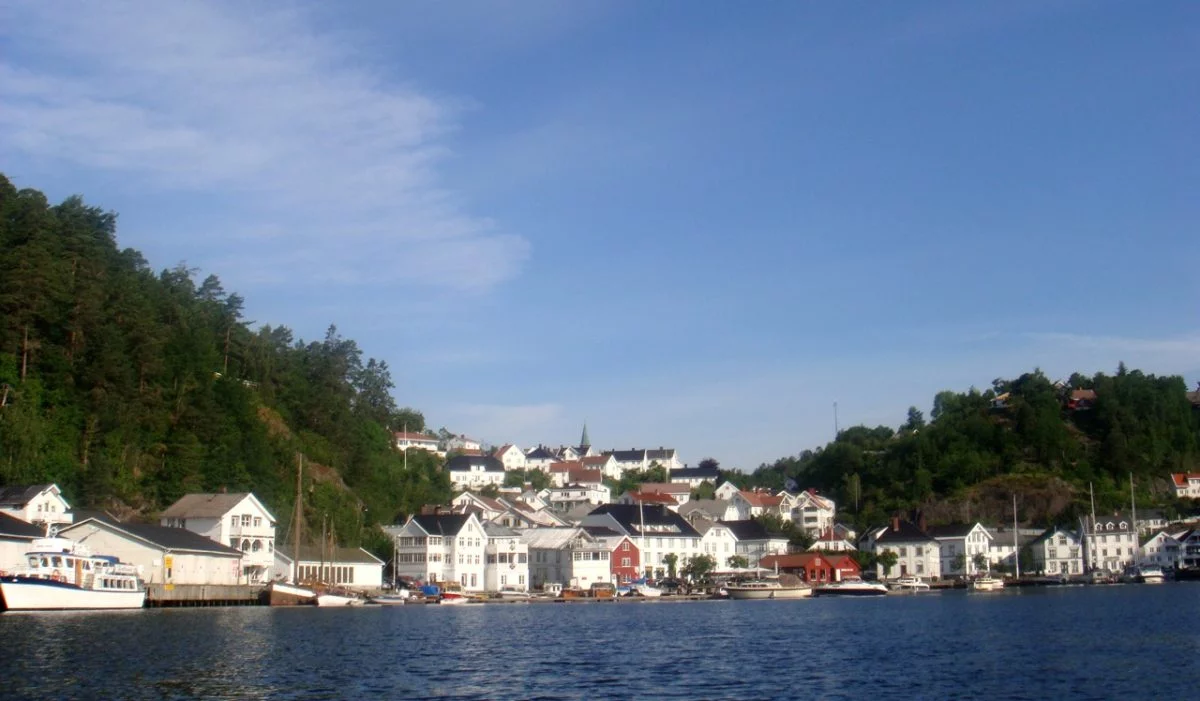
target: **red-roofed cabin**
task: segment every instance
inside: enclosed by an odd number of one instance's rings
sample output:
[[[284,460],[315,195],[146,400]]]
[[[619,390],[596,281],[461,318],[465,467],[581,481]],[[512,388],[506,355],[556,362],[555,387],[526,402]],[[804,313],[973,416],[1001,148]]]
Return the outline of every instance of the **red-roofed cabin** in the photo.
[[[812,584],[835,581],[861,576],[861,570],[857,562],[850,556],[819,553],[794,553],[783,555],[771,555],[763,558],[760,562],[759,567],[773,570],[777,567],[779,572],[794,574]]]

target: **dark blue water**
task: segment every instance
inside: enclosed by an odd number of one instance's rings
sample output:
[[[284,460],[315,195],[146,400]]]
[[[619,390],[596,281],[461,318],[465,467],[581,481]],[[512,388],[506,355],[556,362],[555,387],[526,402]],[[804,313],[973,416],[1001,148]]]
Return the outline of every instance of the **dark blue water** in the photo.
[[[362,698],[560,699],[1174,699],[1200,699],[1200,583],[1175,584],[1026,590],[989,594],[954,592],[872,599],[739,602],[584,604],[521,604],[454,607],[419,606],[333,610],[245,608],[0,615],[0,699],[339,699]]]

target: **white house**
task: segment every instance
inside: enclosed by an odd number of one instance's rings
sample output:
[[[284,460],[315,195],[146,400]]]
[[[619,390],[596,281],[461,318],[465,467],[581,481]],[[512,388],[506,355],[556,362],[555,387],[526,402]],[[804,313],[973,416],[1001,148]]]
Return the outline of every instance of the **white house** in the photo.
[[[526,457],[524,452],[518,447],[512,444],[505,444],[492,454],[501,462],[505,471],[520,470],[526,470]]]
[[[582,455],[579,459],[579,463],[585,468],[591,470],[599,470],[604,478],[619,479],[621,475],[616,462],[611,455]]]
[[[691,488],[696,488],[705,483],[715,485],[720,478],[718,467],[683,467],[669,471],[669,482],[684,484]]]
[[[567,484],[603,484],[604,476],[602,470],[585,467],[581,461],[560,461],[550,464],[549,469],[550,481],[553,486],[561,487]]]
[[[1183,558],[1184,548],[1181,538],[1189,534],[1189,529],[1181,529],[1173,532],[1165,531],[1160,531],[1150,538],[1142,545],[1140,563],[1156,565],[1162,568],[1178,568]]]
[[[144,524],[120,523],[100,518],[87,518],[60,530],[61,536],[87,545],[93,553],[113,556],[138,568],[140,576],[149,584],[194,585],[235,585],[248,583],[243,574],[242,561],[243,553],[186,529]]]
[[[758,566],[761,559],[770,555],[787,554],[789,546],[789,540],[780,534],[769,533],[762,524],[753,520],[718,521],[719,525],[729,530],[732,535],[736,540],[735,554],[744,557],[750,566]]]
[[[0,514],[5,514],[32,524],[61,526],[72,523],[73,517],[70,512],[70,506],[62,496],[61,491],[55,484],[41,484],[37,485],[14,485],[0,488]]]
[[[540,445],[526,452],[526,470],[536,469],[545,472],[549,471],[550,464],[561,461],[555,453],[543,446]]]
[[[1113,515],[1097,517],[1094,522],[1090,517],[1082,517],[1080,531],[1083,537],[1084,559],[1088,569],[1117,573],[1135,562],[1135,551],[1139,543],[1133,522],[1125,515],[1118,513]]]
[[[778,516],[786,521],[791,519],[791,505],[792,501],[786,493],[782,495],[775,495],[763,490],[743,490],[735,493],[731,500],[738,513],[738,520],[748,520],[757,516],[770,515]]]
[[[897,557],[896,566],[886,573],[881,565],[877,565],[877,573],[879,577],[897,576],[914,576],[924,579],[938,579],[941,575],[941,564],[940,547],[937,541],[911,522],[894,517],[889,526],[872,529],[864,536],[863,549],[873,552],[878,556],[885,552],[895,553]]]
[[[475,514],[437,514],[413,515],[403,526],[391,526],[384,529],[395,541],[395,569],[398,576],[406,576],[429,582],[458,582],[465,591],[483,591],[486,586],[485,559],[489,537]]]
[[[474,511],[482,523],[490,522],[508,512],[509,508],[506,503],[497,498],[493,498],[467,491],[459,494],[451,499],[451,512],[456,513],[466,513]]]
[[[685,504],[690,500],[691,494],[691,487],[684,483],[657,483],[647,482],[640,485],[639,490],[643,493],[657,493],[670,495],[675,500],[677,504],[681,506]]]
[[[523,541],[520,533],[508,527],[492,523],[484,523],[483,527],[487,537],[487,545],[485,549],[485,588],[489,591],[514,590],[525,591],[529,590],[530,576],[529,549]]]
[[[12,572],[25,566],[26,562],[25,555],[31,548],[33,539],[44,538],[46,534],[45,529],[4,513],[0,513],[0,572]]]
[[[1048,528],[1041,536],[1031,542],[1029,546],[1035,573],[1050,576],[1064,576],[1083,574],[1083,547],[1078,534],[1067,529],[1059,527]]]
[[[721,522],[699,519],[692,523],[702,535],[701,544],[702,554],[712,557],[715,561],[717,569],[726,569],[729,565],[729,559],[737,554],[738,540],[729,526]]]
[[[548,498],[551,508],[561,513],[583,504],[601,505],[609,503],[611,499],[610,489],[607,485],[592,483],[588,484],[571,484],[550,489]]]
[[[735,494],[739,493],[741,490],[733,483],[729,481],[721,482],[716,488],[714,498],[729,501],[733,499]]]
[[[1181,498],[1200,498],[1200,473],[1173,473],[1170,475],[1175,496]]]
[[[276,519],[252,493],[187,494],[161,513],[160,525],[176,528],[183,528],[243,552],[243,576],[248,583],[260,583],[268,581],[275,563]]]
[[[791,507],[790,520],[798,525],[809,534],[814,535],[826,532],[834,526],[837,508],[834,500],[819,494],[813,488],[802,492],[795,496]]]
[[[596,582],[611,582],[611,546],[605,540],[594,537],[581,527],[543,528],[528,530],[522,533],[521,540],[527,546],[531,562],[529,567],[532,586],[540,587],[548,583],[554,583],[586,589]]]
[[[999,565],[1009,569],[1014,568],[1015,553],[1026,551],[1028,546],[1044,532],[1039,528],[1019,528],[1015,531],[1010,527],[986,527],[992,538],[989,544],[989,563],[993,566]],[[1027,568],[1029,564],[1026,560],[1025,567]]]
[[[298,575],[299,582],[318,582],[338,585],[353,590],[376,590],[382,588],[384,561],[362,548],[333,547],[324,549],[314,546],[302,546],[300,550],[300,566],[297,574],[293,566],[293,554],[289,549],[277,550],[274,554],[272,574],[274,579],[289,580]]]
[[[393,434],[395,445],[399,450],[404,451],[411,449],[423,450],[430,453],[441,454],[440,445],[438,438],[420,433],[400,431]]]
[[[457,455],[447,460],[445,468],[453,485],[459,489],[477,489],[490,485],[494,485],[498,487],[503,484],[505,477],[505,471],[502,463],[496,457],[479,455]]]
[[[941,577],[969,577],[988,570],[989,556],[989,549],[993,536],[984,526],[978,523],[971,524],[953,524],[926,528],[927,535],[932,536],[939,544]],[[976,563],[981,559],[982,567]]]
[[[470,438],[465,435],[455,435],[445,441],[445,450],[448,452],[477,452],[481,450],[482,445],[480,441]]]

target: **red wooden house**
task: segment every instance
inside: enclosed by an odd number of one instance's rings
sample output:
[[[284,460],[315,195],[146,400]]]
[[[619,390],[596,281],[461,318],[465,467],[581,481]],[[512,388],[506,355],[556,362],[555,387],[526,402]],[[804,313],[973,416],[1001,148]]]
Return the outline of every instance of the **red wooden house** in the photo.
[[[781,555],[771,555],[763,558],[760,562],[759,567],[773,570],[777,568],[779,572],[795,574],[803,580],[812,584],[842,580],[861,576],[861,569],[855,560],[848,555],[809,552]]]

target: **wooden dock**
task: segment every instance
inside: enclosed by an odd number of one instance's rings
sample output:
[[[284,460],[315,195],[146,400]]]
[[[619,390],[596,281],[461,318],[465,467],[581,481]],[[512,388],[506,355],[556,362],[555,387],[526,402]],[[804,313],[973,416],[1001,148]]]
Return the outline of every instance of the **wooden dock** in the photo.
[[[262,586],[240,585],[186,585],[150,584],[146,586],[147,591],[146,606],[151,608],[170,607],[248,606],[261,605],[260,596]]]

